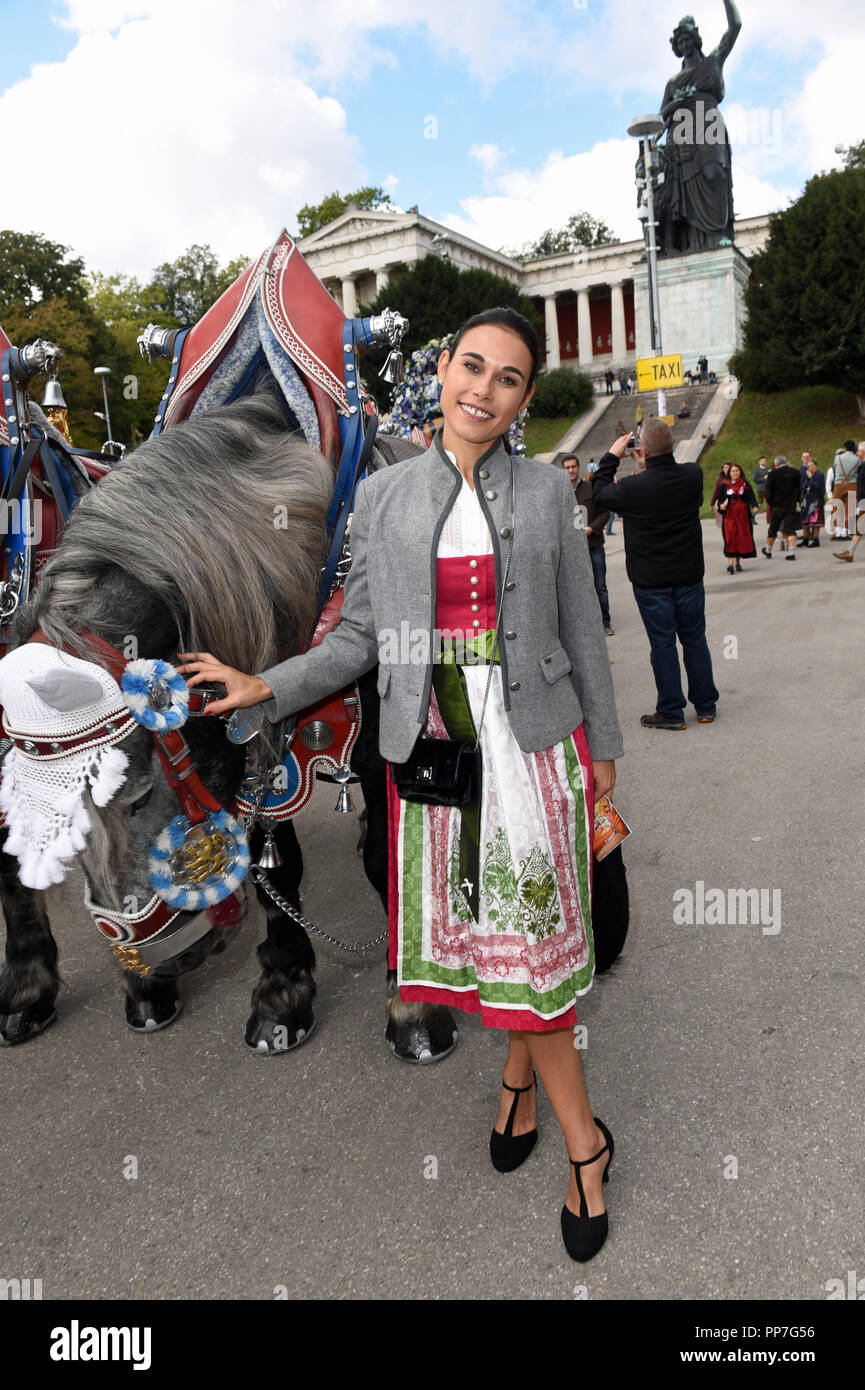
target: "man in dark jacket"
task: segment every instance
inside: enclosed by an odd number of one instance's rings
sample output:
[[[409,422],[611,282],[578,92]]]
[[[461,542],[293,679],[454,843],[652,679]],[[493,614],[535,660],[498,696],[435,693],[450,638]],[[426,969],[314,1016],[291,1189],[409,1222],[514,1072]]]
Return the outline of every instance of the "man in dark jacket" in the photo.
[[[688,698],[696,707],[699,723],[713,722],[718,698],[705,631],[704,558],[699,513],[703,495],[703,471],[695,464],[676,464],[671,429],[653,417],[643,427],[641,448],[636,454],[645,458],[645,469],[617,484],[613,478],[630,441],[621,436],[602,459],[592,481],[596,506],[611,508],[623,516],[627,573],[650,641],[652,666],[657,688],[656,712],[641,717],[645,727],[683,730],[685,704],[676,640],[681,641],[688,682]]]
[[[800,475],[790,467],[785,456],[776,456],[773,469],[766,481],[766,496],[769,518],[767,546],[762,547],[762,555],[771,559],[774,543],[779,531],[788,548],[785,560],[795,560],[794,550],[798,513],[800,509]]]
[[[562,460],[562,466],[569,476],[575,492],[575,501],[583,510],[582,516],[583,528],[586,533],[593,570],[594,583],[600,606],[605,633],[608,637],[614,635],[609,608],[609,600],[606,578],[605,542],[604,529],[609,516],[608,511],[598,509],[595,504],[591,479],[581,479],[579,459],[573,455],[567,455]]]

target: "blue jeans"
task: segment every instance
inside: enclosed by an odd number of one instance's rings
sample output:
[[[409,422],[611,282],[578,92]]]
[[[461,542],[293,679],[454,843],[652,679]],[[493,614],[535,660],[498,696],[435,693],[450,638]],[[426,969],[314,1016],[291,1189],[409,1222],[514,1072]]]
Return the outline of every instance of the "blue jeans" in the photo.
[[[609,535],[613,534],[613,525],[615,518],[616,514],[611,511],[609,517],[606,529],[606,534]]]
[[[599,600],[604,627],[611,626],[608,593],[606,579],[606,570],[605,549],[604,545],[599,545],[589,550],[590,559],[592,563],[595,589]]]
[[[701,584],[658,589],[634,589],[634,593],[651,646],[651,661],[657,688],[657,713],[672,717],[683,717],[686,701],[683,693],[676,638],[681,642],[688,683],[688,697],[700,715],[713,712],[719,695],[714,683],[711,658],[705,634],[705,587]]]

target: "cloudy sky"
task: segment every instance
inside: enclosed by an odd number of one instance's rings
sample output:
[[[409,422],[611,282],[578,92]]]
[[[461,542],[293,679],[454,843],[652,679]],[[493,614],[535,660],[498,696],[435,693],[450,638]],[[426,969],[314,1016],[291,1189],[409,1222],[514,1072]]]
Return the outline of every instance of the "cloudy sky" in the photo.
[[[194,242],[210,242],[222,259],[258,253],[284,225],[293,231],[299,206],[366,183],[385,185],[398,207],[411,206],[494,247],[514,247],[580,209],[604,218],[622,239],[639,236],[633,185],[634,144],[625,133],[631,117],[658,108],[665,83],[678,66],[668,42],[686,0],[311,0],[0,0],[0,129],[25,139],[30,159],[5,180],[0,200],[0,227],[39,232],[73,247],[92,269],[147,274]],[[727,65],[725,115],[733,138],[736,211],[740,217],[784,207],[811,173],[840,163],[834,146],[865,137],[865,6],[858,0],[742,0],[743,31]],[[697,0],[691,5],[707,49],[716,45],[726,25],[722,0]]]

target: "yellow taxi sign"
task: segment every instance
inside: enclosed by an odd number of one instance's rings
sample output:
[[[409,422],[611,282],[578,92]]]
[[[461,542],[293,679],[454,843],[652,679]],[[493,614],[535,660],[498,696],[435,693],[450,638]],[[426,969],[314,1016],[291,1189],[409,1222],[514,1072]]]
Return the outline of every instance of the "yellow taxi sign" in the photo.
[[[637,386],[639,391],[645,391],[666,388],[680,387],[684,385],[681,353],[641,359],[637,360]]]

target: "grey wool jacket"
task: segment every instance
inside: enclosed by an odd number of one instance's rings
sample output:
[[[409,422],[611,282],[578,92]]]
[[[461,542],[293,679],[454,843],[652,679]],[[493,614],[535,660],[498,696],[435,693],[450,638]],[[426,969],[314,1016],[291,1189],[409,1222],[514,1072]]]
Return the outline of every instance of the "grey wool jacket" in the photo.
[[[351,526],[352,563],[346,583],[341,621],[315,648],[259,673],[274,694],[262,707],[272,722],[316,703],[379,664],[380,750],[385,760],[406,762],[426,721],[431,690],[436,606],[436,557],[442,528],[462,485],[462,475],[442,448],[440,431],[424,453],[375,472],[358,486]],[[591,757],[595,761],[620,758],[623,749],[602,622],[587,543],[569,479],[564,471],[533,459],[515,458],[515,520],[512,555],[502,610],[500,654],[504,703],[515,738],[525,751],[541,751],[565,739],[583,722]],[[476,462],[473,482],[492,537],[498,606],[511,522],[511,466],[501,439]]]

